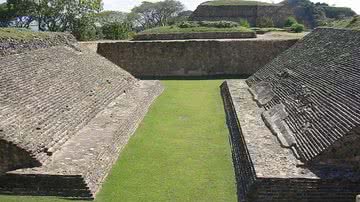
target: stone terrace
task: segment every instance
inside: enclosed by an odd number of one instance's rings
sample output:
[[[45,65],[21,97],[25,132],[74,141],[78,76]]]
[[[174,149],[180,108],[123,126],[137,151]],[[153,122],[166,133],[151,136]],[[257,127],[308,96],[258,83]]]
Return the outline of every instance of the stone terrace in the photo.
[[[158,81],[139,81],[125,71],[95,53],[80,50],[75,43],[67,43],[75,40],[68,36],[70,40],[65,43],[41,43],[33,47],[34,40],[28,42],[24,49],[2,55],[0,67],[0,140],[0,193],[13,194],[55,195],[75,197],[93,198],[97,192],[114,162],[144,116],[153,100],[161,93],[163,88]],[[8,46],[9,40],[0,44],[0,46]]]
[[[354,201],[360,191],[359,130],[359,90],[358,81],[360,32],[348,30],[326,29],[317,29],[264,67],[247,80],[235,80],[227,81],[221,86],[227,116],[227,120],[231,136],[234,163],[238,185],[239,201]]]

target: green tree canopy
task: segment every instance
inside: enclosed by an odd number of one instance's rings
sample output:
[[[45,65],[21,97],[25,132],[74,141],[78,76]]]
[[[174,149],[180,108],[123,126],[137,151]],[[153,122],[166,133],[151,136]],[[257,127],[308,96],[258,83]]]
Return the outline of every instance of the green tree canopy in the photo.
[[[181,2],[174,0],[164,0],[166,1],[154,2],[156,3],[144,1],[141,5],[133,8],[132,11],[129,16],[131,20],[135,21],[137,25],[141,26],[144,29],[153,27],[158,26],[164,26],[168,24],[171,19],[175,17],[181,12],[184,10],[184,6]]]
[[[7,6],[11,16],[15,19],[16,25],[18,27],[29,27],[30,23],[34,20],[38,20],[41,26],[39,26],[41,30],[58,31],[68,31],[72,30],[75,20],[83,17],[83,16],[100,12],[102,9],[102,0],[7,0]]]

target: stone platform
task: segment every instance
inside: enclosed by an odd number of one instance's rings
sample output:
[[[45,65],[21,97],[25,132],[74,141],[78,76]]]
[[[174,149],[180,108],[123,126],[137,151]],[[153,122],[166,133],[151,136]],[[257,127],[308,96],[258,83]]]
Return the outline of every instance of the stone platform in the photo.
[[[117,159],[120,152],[127,143],[146,113],[148,108],[156,97],[163,91],[160,82],[156,81],[141,81],[136,88],[117,97],[85,126],[63,145],[61,149],[45,162],[42,166],[28,169],[21,169],[9,172],[6,175],[0,176],[0,194],[52,195],[70,197],[93,198],[99,189],[106,176]]]
[[[81,49],[73,36],[58,34],[53,38],[48,37],[39,41],[36,33],[32,33],[35,38],[28,41],[5,40],[0,42],[0,111],[0,194],[43,195],[59,196],[80,199],[93,199],[100,189],[103,182],[123,149],[147,112],[152,102],[163,92],[163,87],[159,81],[140,81],[124,70],[97,54],[86,49]],[[15,41],[14,50],[5,48]]]
[[[360,173],[349,169],[321,166],[308,167],[294,156],[292,150],[282,147],[277,138],[268,128],[262,119],[261,115],[264,111],[264,108],[259,108],[250,91],[250,89],[244,80],[228,80],[221,87],[221,92],[223,97],[231,139],[233,158],[237,181],[239,201],[337,201],[346,201],[353,202],[360,191]]]

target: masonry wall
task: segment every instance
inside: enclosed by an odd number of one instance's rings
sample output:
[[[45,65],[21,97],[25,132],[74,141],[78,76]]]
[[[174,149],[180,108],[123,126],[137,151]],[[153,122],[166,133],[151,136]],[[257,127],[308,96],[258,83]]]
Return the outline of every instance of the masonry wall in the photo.
[[[283,27],[285,22],[288,17],[294,15],[292,9],[285,5],[277,4],[276,5],[266,6],[239,5],[239,6],[234,5],[214,6],[205,5],[201,5],[195,10],[190,19],[194,21],[216,21],[223,20],[239,22],[240,19],[247,19],[251,26],[256,26],[259,21],[263,18],[268,18],[272,19],[276,27]]]
[[[270,40],[260,39],[245,39],[241,40],[202,40],[180,41],[162,41],[134,42],[98,43],[98,53],[120,66],[132,74],[138,77],[159,76],[203,76],[226,75],[251,75],[274,58],[297,42],[297,39]]]

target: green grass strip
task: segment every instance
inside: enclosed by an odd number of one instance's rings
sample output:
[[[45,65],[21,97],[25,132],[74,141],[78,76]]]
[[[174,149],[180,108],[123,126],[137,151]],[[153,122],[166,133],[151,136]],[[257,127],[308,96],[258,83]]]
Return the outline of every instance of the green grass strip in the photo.
[[[219,89],[220,80],[194,80],[174,81],[162,81],[166,88],[165,92],[160,96],[152,107],[139,128],[122,153],[119,160],[112,170],[103,188],[97,197],[96,201],[177,201],[237,201],[234,175],[228,138],[228,132],[225,120],[225,115]],[[45,197],[16,197],[0,196],[0,201],[47,201],[60,201],[60,199]]]

